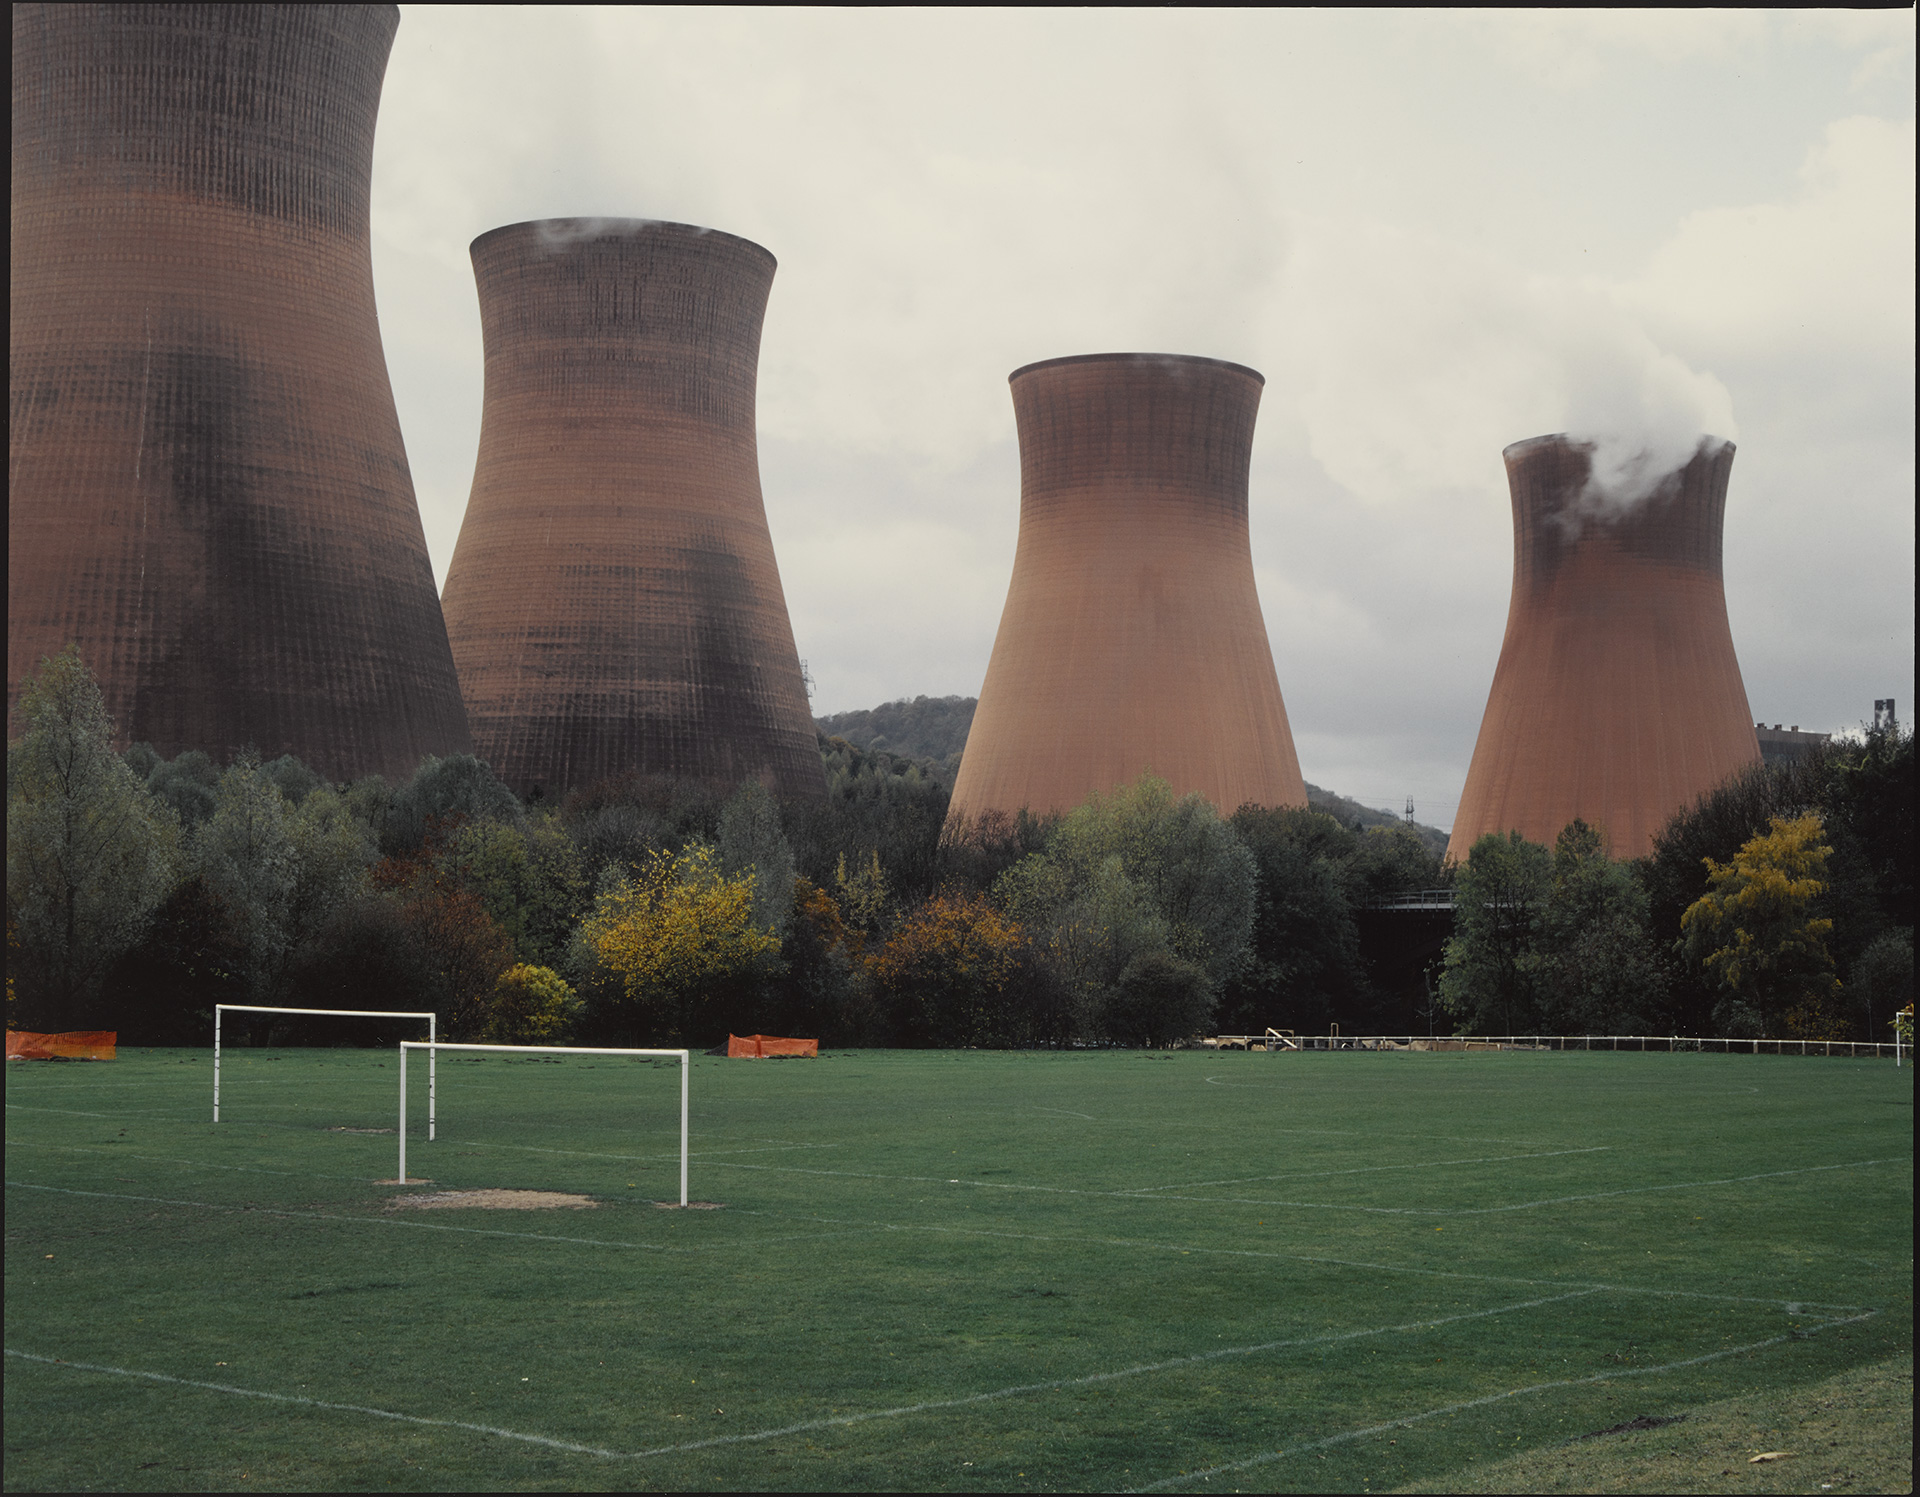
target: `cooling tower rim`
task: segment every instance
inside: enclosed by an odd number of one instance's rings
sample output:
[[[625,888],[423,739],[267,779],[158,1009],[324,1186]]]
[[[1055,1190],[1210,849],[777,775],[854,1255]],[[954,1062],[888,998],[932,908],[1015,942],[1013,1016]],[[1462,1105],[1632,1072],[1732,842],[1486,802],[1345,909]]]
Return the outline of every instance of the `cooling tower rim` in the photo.
[[[1025,376],[1041,370],[1072,364],[1099,363],[1170,364],[1231,371],[1248,376],[1264,388],[1265,378],[1260,372],[1242,364],[1204,356],[1143,352],[1070,355],[1033,362],[1015,369],[1008,377],[1010,385]]]
[[[777,258],[765,247],[749,239],[710,227],[665,220],[631,217],[572,216],[521,221],[495,227],[475,237],[470,244],[470,256],[478,257],[483,245],[502,237],[517,234],[538,237],[552,225],[587,226],[584,230],[569,228],[550,250],[588,241],[639,237],[658,233],[665,237],[711,239],[744,249],[765,259],[771,267],[778,267]]]
[[[1593,450],[1593,442],[1583,438],[1577,438],[1566,432],[1544,434],[1515,442],[1502,449],[1502,458],[1510,463],[1538,448],[1555,444],[1576,447],[1589,452]],[[1724,452],[1730,454],[1737,451],[1737,445],[1731,440],[1704,433],[1701,437],[1701,448],[1710,448],[1712,455],[1717,456]]]

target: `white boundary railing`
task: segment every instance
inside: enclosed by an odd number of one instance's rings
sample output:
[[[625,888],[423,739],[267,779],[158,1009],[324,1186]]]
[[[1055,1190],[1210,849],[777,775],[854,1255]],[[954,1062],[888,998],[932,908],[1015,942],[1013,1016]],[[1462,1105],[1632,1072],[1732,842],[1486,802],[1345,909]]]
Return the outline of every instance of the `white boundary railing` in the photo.
[[[406,1163],[407,1116],[407,1051],[414,1049],[427,1049],[431,1066],[434,1055],[440,1049],[477,1052],[622,1056],[677,1057],[681,1065],[680,1125],[680,1206],[688,1205],[689,1111],[690,1052],[686,1050],[510,1045],[471,1043],[450,1043],[403,1041],[399,1047],[399,1102],[398,1131],[399,1159],[396,1183],[409,1184]]]
[[[1514,1049],[1521,1050],[1739,1054],[1879,1058],[1891,1056],[1901,1065],[1906,1047],[1900,1039],[1893,1043],[1788,1039],[1626,1035],[1420,1035],[1416,1034],[1344,1035],[1336,1032],[1329,1035],[1288,1037],[1284,1045],[1267,1044],[1270,1050],[1405,1050]],[[1260,1036],[1220,1036],[1222,1048],[1242,1048],[1244,1041],[1261,1044]]]
[[[363,1011],[308,1008],[291,1008],[251,1005],[216,1004],[214,1010],[213,1087],[213,1122],[220,1122],[220,1088],[223,1011],[235,1011],[280,1014],[318,1015],[336,1017],[388,1017],[424,1019],[428,1022],[430,1042],[437,1036],[437,1014],[430,1011]],[[430,1054],[428,1112],[429,1140],[433,1140],[435,1125],[435,1066]]]

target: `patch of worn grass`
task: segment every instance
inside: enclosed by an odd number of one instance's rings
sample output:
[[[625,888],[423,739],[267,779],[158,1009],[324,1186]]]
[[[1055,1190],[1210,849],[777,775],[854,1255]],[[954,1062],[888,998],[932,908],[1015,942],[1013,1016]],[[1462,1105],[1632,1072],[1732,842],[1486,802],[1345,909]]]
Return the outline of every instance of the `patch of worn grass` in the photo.
[[[835,1053],[816,1061],[695,1063],[693,1194],[725,1211],[656,1211],[677,1193],[678,1068],[630,1062],[442,1058],[437,1143],[424,1142],[424,1088],[413,1074],[410,1169],[442,1191],[543,1189],[590,1197],[594,1211],[390,1211],[396,1126],[390,1053],[230,1051],[221,1125],[211,1125],[205,1054],[136,1052],[113,1064],[9,1067],[6,1298],[7,1489],[1166,1489],[1360,1491],[1442,1481],[1656,1411],[1792,1393],[1911,1351],[1911,1074],[1868,1062],[1693,1056]]]
[[[1809,1386],[1774,1388],[1685,1410],[1646,1416],[1674,1421],[1657,1428],[1594,1436],[1396,1489],[1405,1492],[1515,1493],[1802,1493],[1910,1493],[1913,1485],[1913,1365],[1910,1353],[1880,1363],[1849,1370]],[[1785,1458],[1754,1464],[1753,1457],[1768,1452],[1786,1452]]]

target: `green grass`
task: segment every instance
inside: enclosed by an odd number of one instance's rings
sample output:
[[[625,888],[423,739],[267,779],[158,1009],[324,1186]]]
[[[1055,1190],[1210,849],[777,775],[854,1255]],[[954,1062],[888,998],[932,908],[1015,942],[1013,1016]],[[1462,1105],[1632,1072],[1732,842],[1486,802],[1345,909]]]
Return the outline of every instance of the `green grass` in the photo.
[[[582,1488],[1375,1490],[1450,1482],[1628,1420],[1747,1398],[1780,1400],[1911,1352],[1912,1072],[1862,1060],[1594,1054],[834,1053],[815,1062],[695,1061],[693,1195],[724,1211],[660,1211],[676,1188],[677,1071],[641,1062],[441,1059],[438,1142],[428,1145],[416,1059],[410,1168],[442,1188],[542,1188],[591,1194],[596,1210],[392,1212],[395,1137],[332,1129],[393,1127],[391,1053],[228,1051],[222,1124],[211,1125],[206,1052],[127,1052],[117,1063],[8,1065],[6,1476],[7,1488]]]

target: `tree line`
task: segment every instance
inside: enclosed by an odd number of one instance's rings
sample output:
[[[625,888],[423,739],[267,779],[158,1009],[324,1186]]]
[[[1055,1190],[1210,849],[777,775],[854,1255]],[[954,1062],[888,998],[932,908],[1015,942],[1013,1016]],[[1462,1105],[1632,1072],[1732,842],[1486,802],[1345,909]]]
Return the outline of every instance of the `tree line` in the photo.
[[[832,1044],[982,1046],[1167,1043],[1204,1032],[1257,1033],[1268,1025],[1324,1034],[1333,1016],[1380,1011],[1359,937],[1361,911],[1376,897],[1457,880],[1461,912],[1439,976],[1440,1006],[1463,1031],[1737,1032],[1756,1024],[1867,1027],[1911,976],[1911,737],[1885,733],[1782,771],[1754,769],[1673,821],[1652,859],[1618,864],[1576,823],[1551,851],[1512,838],[1483,840],[1460,870],[1444,869],[1430,841],[1403,824],[1358,829],[1317,810],[1242,807],[1229,817],[1149,776],[1060,816],[1014,815],[950,824],[946,768],[823,736],[826,798],[780,803],[756,781],[729,787],[636,774],[605,781],[551,805],[525,805],[472,756],[426,760],[408,780],[328,784],[299,760],[112,749],[114,730],[88,668],[72,650],[47,662],[21,693],[22,738],[8,746],[8,1023],[15,1028],[117,1028],[127,1044],[204,1044],[214,1003],[436,1011],[448,1037],[520,1042],[715,1044],[730,1031],[805,1034]],[[1799,958],[1738,941],[1777,882],[1754,861],[1798,857]],[[275,1020],[276,1040],[367,1043],[393,1037],[391,1024]],[[1771,853],[1747,845],[1811,814],[1820,828]],[[1804,976],[1820,968],[1816,946],[1833,966],[1816,1015]],[[1684,920],[1714,890],[1730,915]]]
[[[1456,932],[1446,949],[1438,996],[1465,1033],[1632,1034],[1890,1041],[1893,1015],[1913,1002],[1914,766],[1912,732],[1896,724],[1833,740],[1788,764],[1750,766],[1671,818],[1642,860],[1608,860],[1598,831],[1576,820],[1548,848],[1511,834],[1480,838],[1457,873]]]

